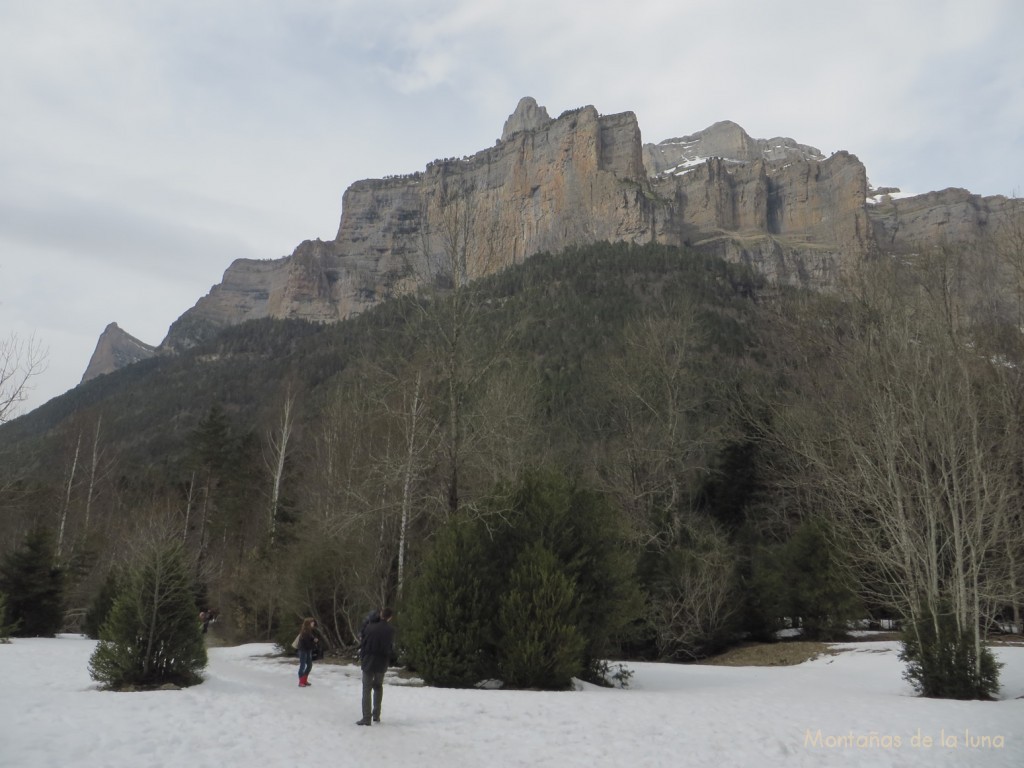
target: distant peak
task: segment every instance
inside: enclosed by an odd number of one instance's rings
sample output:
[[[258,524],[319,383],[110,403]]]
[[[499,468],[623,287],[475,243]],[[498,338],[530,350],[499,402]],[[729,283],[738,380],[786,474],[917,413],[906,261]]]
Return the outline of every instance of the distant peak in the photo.
[[[754,139],[738,124],[729,120],[717,121],[702,131],[678,138],[669,139],[656,144],[644,145],[644,163],[650,176],[683,174],[714,156],[728,161],[748,163],[758,160],[773,162],[791,162],[795,160],[820,160],[825,158],[817,148],[801,144],[788,137],[778,137],[770,139]]]
[[[140,360],[147,359],[155,355],[155,348],[137,339],[120,328],[116,322],[110,322],[102,333],[82,379],[83,382],[124,367]]]
[[[721,133],[727,133],[738,134],[749,137],[745,130],[739,124],[729,120],[722,120],[714,123],[710,126],[702,131],[697,135],[703,135]]]

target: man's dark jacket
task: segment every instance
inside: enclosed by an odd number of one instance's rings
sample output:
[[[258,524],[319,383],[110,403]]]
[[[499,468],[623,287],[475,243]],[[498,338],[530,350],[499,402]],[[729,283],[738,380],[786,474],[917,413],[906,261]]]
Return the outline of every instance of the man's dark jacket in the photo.
[[[380,621],[380,613],[378,610],[374,610],[368,613],[361,623],[358,633],[358,639],[361,640],[365,633],[367,626],[371,624]]]
[[[395,631],[389,621],[382,620],[369,624],[366,628],[360,648],[362,662],[361,667],[363,671],[375,673],[385,672],[389,666],[393,647]]]

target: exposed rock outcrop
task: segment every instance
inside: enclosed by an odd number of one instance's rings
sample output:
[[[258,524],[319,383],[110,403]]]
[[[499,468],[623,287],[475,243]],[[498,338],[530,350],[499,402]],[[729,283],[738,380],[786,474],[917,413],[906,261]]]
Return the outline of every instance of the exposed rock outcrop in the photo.
[[[136,362],[153,357],[157,349],[133,337],[120,328],[116,322],[112,322],[104,330],[99,338],[86,370],[82,378],[83,383],[104,374],[109,373]]]
[[[515,133],[534,130],[543,126],[551,121],[546,108],[539,106],[533,97],[522,97],[515,110],[505,122],[500,141],[506,141]]]
[[[1022,201],[999,196],[981,197],[958,187],[905,198],[894,198],[886,196],[880,201],[868,207],[874,238],[881,250],[888,252],[901,253],[944,244],[973,244],[998,235],[999,225],[1011,221],[1022,208]]]

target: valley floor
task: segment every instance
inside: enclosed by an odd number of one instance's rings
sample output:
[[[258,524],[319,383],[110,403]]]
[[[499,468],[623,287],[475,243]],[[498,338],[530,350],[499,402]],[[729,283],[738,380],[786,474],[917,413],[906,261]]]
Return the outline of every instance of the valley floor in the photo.
[[[902,679],[897,642],[854,642],[832,646],[834,652],[794,666],[763,667],[629,663],[634,673],[627,689],[603,689],[580,683],[575,691],[553,692],[435,689],[390,674],[385,689],[382,723],[366,729],[353,725],[359,717],[360,677],[352,665],[316,664],[309,689],[297,687],[295,660],[276,657],[270,644],[210,648],[205,683],[185,690],[125,693],[99,691],[86,667],[95,643],[77,635],[50,639],[16,639],[0,648],[0,766],[7,768],[80,766],[84,768],[322,766],[588,766],[713,766],[717,768],[791,766],[1024,766],[1024,647],[997,646],[996,655],[1003,664],[1001,699],[990,703],[918,699]]]

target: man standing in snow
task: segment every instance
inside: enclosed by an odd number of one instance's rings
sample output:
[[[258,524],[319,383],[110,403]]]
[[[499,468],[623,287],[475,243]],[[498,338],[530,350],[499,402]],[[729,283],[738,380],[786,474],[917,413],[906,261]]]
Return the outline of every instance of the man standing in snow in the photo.
[[[380,722],[384,675],[389,665],[394,643],[394,629],[391,625],[393,614],[390,608],[382,608],[379,621],[369,623],[364,630],[360,647],[360,654],[362,674],[362,719],[357,721],[357,725],[370,726],[372,722]]]

